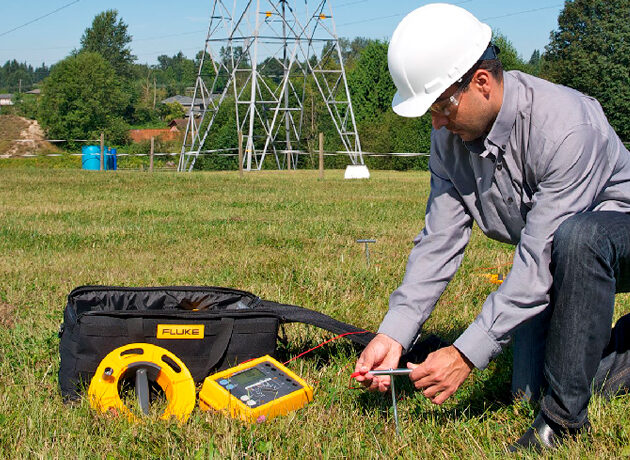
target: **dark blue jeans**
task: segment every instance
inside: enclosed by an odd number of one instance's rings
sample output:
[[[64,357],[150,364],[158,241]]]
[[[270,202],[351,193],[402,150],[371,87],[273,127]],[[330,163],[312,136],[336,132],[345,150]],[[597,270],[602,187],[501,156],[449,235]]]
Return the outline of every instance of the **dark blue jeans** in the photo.
[[[568,219],[559,227],[554,236],[551,267],[553,278],[544,363],[544,375],[548,385],[540,406],[545,417],[566,428],[579,428],[587,422],[587,408],[591,395],[592,388],[601,386],[612,369],[630,368],[630,353],[627,346],[630,341],[630,315],[621,319],[611,335],[611,328],[616,292],[628,292],[630,288],[630,215],[617,212],[598,211],[579,214]]]

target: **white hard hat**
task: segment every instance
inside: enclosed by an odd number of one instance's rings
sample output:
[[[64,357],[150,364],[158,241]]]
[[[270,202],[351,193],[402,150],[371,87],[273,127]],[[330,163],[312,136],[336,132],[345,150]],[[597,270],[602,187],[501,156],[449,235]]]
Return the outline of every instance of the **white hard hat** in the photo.
[[[397,114],[407,117],[417,117],[423,115],[442,93],[465,74],[479,59],[487,48],[491,38],[492,32],[489,26],[481,22],[470,13],[462,8],[450,4],[436,3],[423,6],[409,13],[400,23],[393,34],[388,51],[388,63],[390,72],[398,91],[395,95],[392,104],[393,109]]]

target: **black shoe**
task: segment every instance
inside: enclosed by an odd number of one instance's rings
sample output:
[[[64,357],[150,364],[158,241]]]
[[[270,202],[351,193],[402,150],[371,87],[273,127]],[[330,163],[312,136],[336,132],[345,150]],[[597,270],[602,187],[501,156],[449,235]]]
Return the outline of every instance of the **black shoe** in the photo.
[[[523,449],[533,449],[538,452],[548,449],[554,449],[560,446],[566,437],[570,436],[574,436],[584,429],[588,429],[588,421],[585,426],[575,429],[570,429],[564,428],[552,422],[547,421],[540,412],[529,429],[525,433],[524,435],[508,448],[508,452],[517,452]]]

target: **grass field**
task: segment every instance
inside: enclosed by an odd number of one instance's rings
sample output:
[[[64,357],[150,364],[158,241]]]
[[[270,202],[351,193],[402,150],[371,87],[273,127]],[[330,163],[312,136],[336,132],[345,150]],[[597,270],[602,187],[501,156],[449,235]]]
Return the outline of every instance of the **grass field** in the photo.
[[[510,355],[505,353],[483,372],[476,371],[454,398],[438,408],[403,384],[399,406],[401,436],[395,434],[389,396],[348,388],[357,352],[344,340],[336,341],[288,365],[316,388],[315,401],[303,410],[267,423],[249,426],[197,409],[185,426],[152,418],[138,424],[93,413],[86,402],[65,407],[57,391],[58,331],[67,294],[76,286],[86,284],[138,286],[177,285],[220,285],[252,291],[263,298],[310,307],[361,327],[375,330],[386,311],[388,296],[402,278],[411,240],[421,228],[429,186],[428,173],[374,172],[371,181],[343,181],[341,171],[330,171],[322,182],[310,171],[252,173],[242,179],[235,173],[106,173],[80,171],[2,168],[0,176],[0,458],[500,458],[508,455],[505,450],[529,425],[537,406],[509,401]],[[476,315],[492,286],[481,275],[511,262],[512,247],[487,240],[476,228],[462,267],[440,301],[425,330],[452,341]],[[593,432],[568,443],[552,456],[559,458],[630,457],[630,397],[621,396],[608,403],[595,396],[590,407]],[[285,357],[296,354],[332,336],[316,328],[288,325],[289,346],[281,351]],[[359,238],[375,238],[368,267]],[[618,296],[617,316],[630,310],[629,297]]]

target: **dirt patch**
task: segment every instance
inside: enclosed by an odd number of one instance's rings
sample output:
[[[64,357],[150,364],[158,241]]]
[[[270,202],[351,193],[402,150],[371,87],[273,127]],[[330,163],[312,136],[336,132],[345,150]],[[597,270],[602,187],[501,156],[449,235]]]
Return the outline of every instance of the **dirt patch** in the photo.
[[[5,327],[12,327],[14,323],[14,312],[16,307],[4,302],[0,301],[0,326]]]
[[[0,115],[0,157],[5,158],[30,154],[36,154],[46,152],[56,152],[58,149],[49,142],[45,141],[45,134],[36,120],[31,120],[14,115]]]

